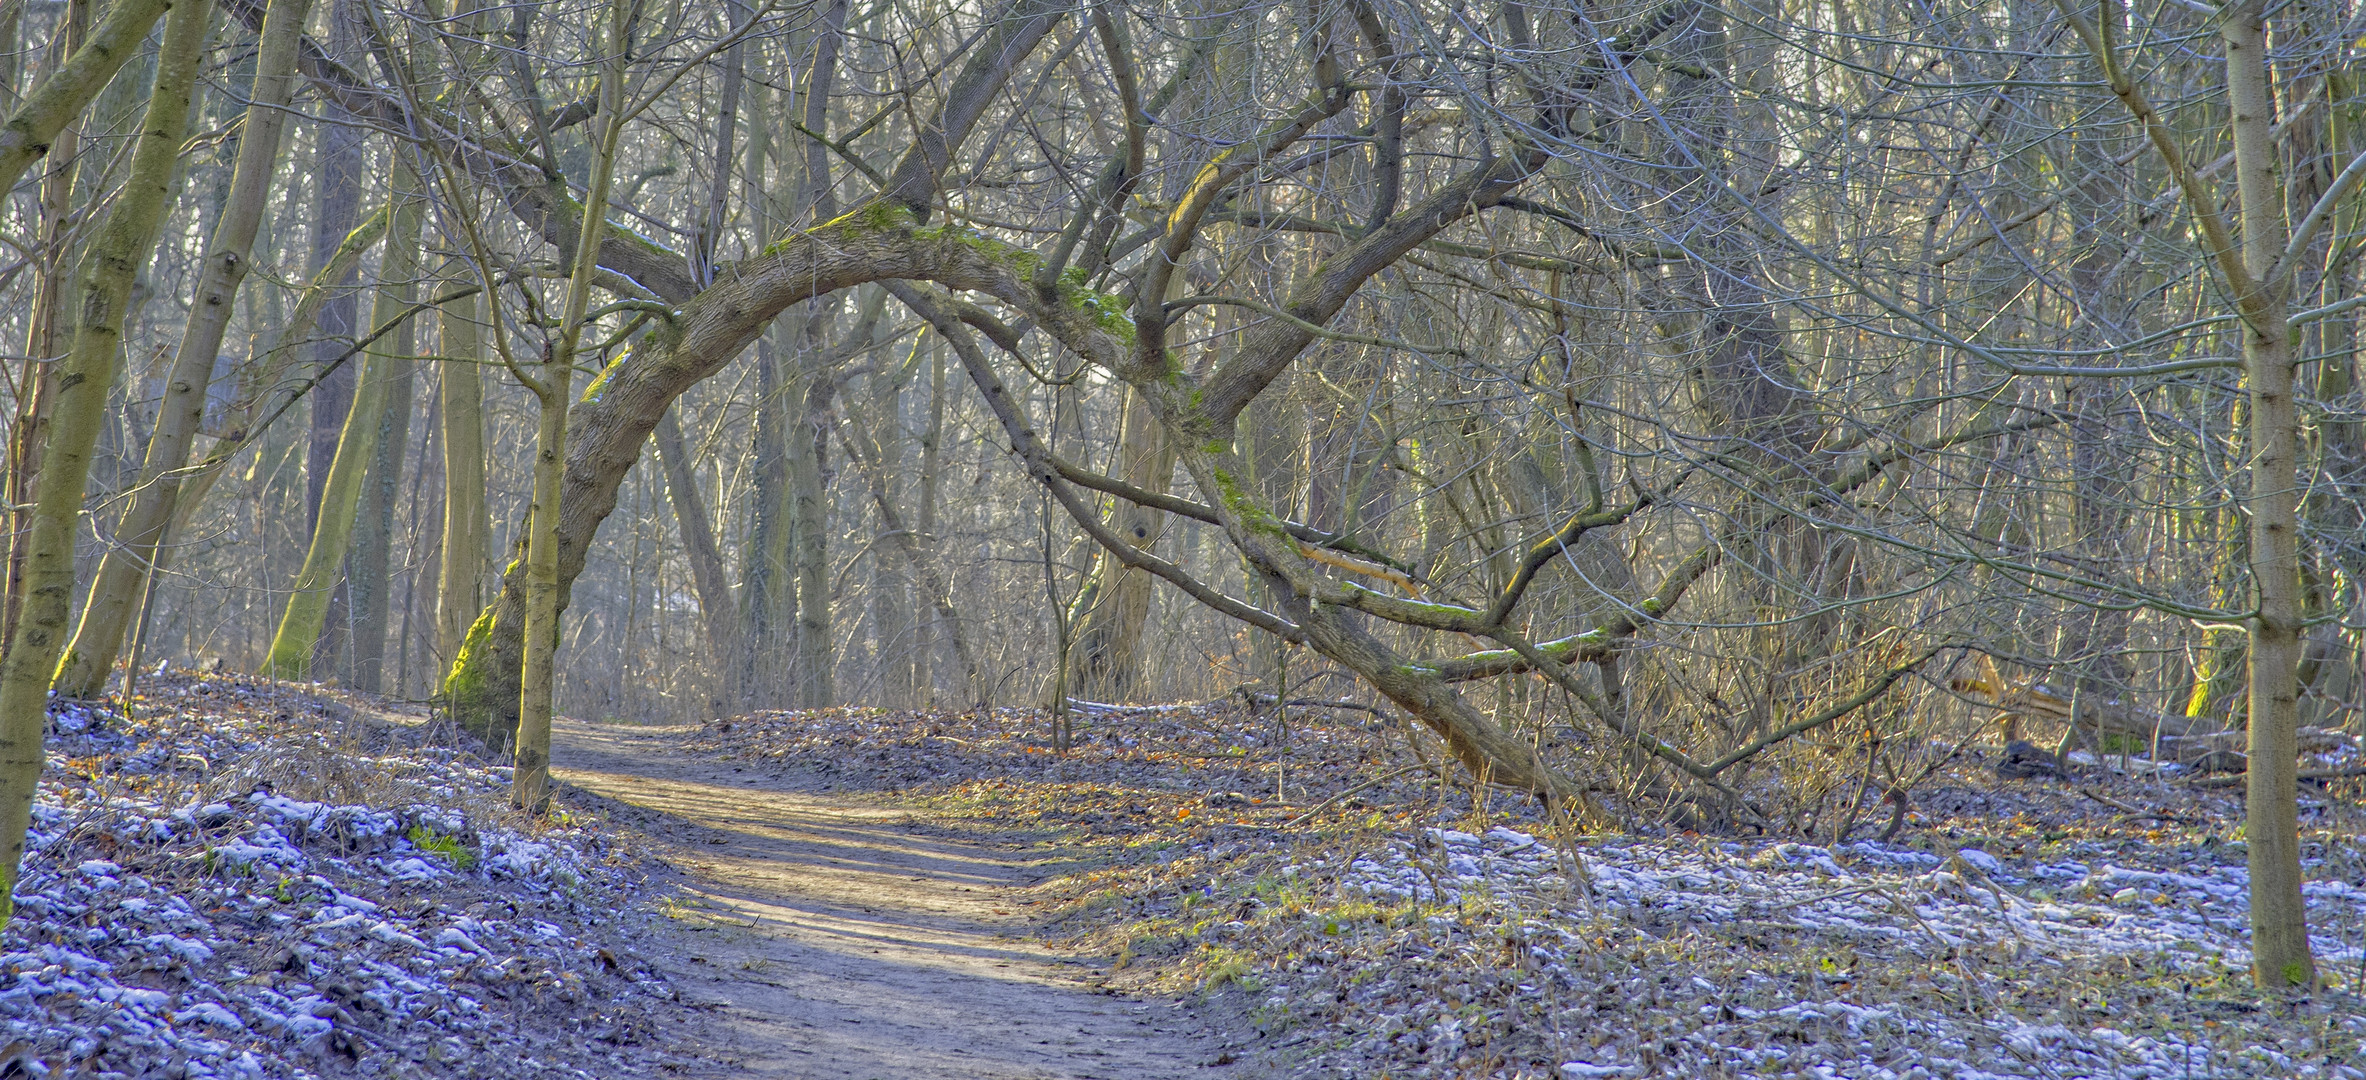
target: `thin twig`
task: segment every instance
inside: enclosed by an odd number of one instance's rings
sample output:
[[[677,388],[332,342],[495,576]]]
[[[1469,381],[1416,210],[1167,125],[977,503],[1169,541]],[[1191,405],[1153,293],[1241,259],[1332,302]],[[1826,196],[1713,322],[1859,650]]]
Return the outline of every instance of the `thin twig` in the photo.
[[[1320,803],[1284,824],[1285,829],[1294,828],[1313,818],[1316,814],[1335,804],[1407,773],[1428,769],[1427,763],[1418,763],[1397,769],[1351,788]]]

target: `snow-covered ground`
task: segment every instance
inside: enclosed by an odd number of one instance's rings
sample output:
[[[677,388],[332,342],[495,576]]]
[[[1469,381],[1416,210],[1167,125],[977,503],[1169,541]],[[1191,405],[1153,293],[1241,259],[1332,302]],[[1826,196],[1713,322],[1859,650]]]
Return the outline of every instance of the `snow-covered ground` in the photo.
[[[1394,754],[1387,727],[1351,717],[1296,716],[1285,734],[1270,719],[1206,709],[1096,715],[1070,753],[1046,752],[1042,714],[790,713],[716,721],[691,747],[809,770],[823,782],[903,795],[922,810],[984,830],[1029,827],[1101,860],[1044,887],[1074,945],[1117,957],[1105,979],[1113,989],[1170,992],[1197,988],[1243,1002],[1297,1076],[1375,1078],[1785,1077],[1874,1078],[2365,1078],[2366,889],[2349,795],[2312,786],[2304,792],[2309,914],[2327,989],[2307,998],[2262,997],[2250,988],[2244,851],[2226,838],[2242,820],[2239,790],[2088,767],[2066,778],[2005,779],[1976,747],[1916,791],[1895,843],[1808,844],[1679,833],[1551,841],[1533,806],[1508,798],[1479,803]]]
[[[614,1076],[662,1056],[649,1042],[674,995],[666,982],[630,956],[626,899],[635,866],[590,829],[533,825],[503,810],[508,771],[397,736],[316,695],[225,679],[190,677],[152,691],[137,720],[75,703],[53,707],[49,770],[38,802],[14,918],[0,934],[0,1023],[10,1044],[0,1074],[41,1077]]]
[[[1835,849],[1798,844],[1599,842],[1566,849],[1500,827],[1482,835],[1432,828],[1353,861],[1336,877],[1289,866],[1282,876],[1328,878],[1326,892],[1436,908],[1397,958],[1451,967],[1485,952],[1520,975],[1501,1008],[1530,1012],[1566,1050],[1562,1076],[1646,1076],[1666,1070],[1849,1077],[2013,1077],[2366,1076],[2366,1060],[2328,1061],[2308,1047],[2215,1038],[2206,1019],[2181,1032],[2160,1013],[2033,1022],[2010,1005],[2032,968],[2146,971],[2181,988],[2247,970],[2245,868],[2206,860],[2173,872],[2078,860],[2038,864],[2023,873],[1976,847],[1941,855],[1862,842]],[[1423,964],[1377,965],[1358,973],[1346,1001],[1375,1006],[1358,1017],[1363,1053],[1418,1048],[1421,1058],[1455,1057],[1472,1020],[1415,1006]],[[1620,971],[1616,946],[1738,937],[1780,938],[1813,962],[1809,980],[1743,968],[1717,980],[1690,973],[1680,958]],[[2316,880],[2308,886],[2317,957],[2328,971],[2355,971],[2361,959],[2354,934],[2366,921],[2366,892],[2342,880]],[[1336,980],[1305,966],[1270,989],[1264,1004],[1279,1014]],[[1668,1036],[1600,1030],[1604,1015],[1631,1016],[1640,1002],[1671,1022]],[[1924,967],[1929,991],[1880,980],[1870,968]],[[2366,1017],[2328,1016],[2355,1043]],[[1467,906],[1487,917],[1469,920],[1448,912]]]

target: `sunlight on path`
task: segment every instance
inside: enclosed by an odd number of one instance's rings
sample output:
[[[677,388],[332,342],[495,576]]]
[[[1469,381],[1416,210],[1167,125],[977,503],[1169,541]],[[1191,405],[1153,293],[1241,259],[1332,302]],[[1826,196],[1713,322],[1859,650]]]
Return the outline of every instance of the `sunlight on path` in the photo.
[[[707,1051],[727,1064],[709,1076],[854,1080],[922,1078],[1150,1080],[1241,1077],[1241,1067],[1213,1067],[1226,1047],[1174,1004],[1097,995],[1082,984],[1089,967],[1059,957],[1032,940],[1015,891],[1037,877],[1044,853],[928,836],[902,812],[799,792],[792,781],[669,750],[683,731],[561,722],[554,732],[555,775],[570,785],[621,803],[614,815],[674,848],[671,861],[690,873],[692,887],[675,910],[674,956],[647,957],[715,1017],[704,1039]]]

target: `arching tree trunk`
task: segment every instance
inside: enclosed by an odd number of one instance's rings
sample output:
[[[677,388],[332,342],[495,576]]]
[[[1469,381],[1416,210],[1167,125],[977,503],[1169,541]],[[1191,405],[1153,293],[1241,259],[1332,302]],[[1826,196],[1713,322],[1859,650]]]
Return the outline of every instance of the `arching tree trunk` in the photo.
[[[1015,299],[1036,294],[1007,264],[942,231],[915,244],[911,213],[881,199],[860,211],[786,238],[779,249],[748,259],[702,291],[676,269],[681,261],[619,239],[601,247],[604,265],[631,265],[635,278],[686,311],[663,343],[609,373],[598,401],[573,411],[567,479],[570,496],[563,504],[558,536],[561,608],[595,530],[615,506],[617,488],[672,399],[737,356],[773,318],[792,304],[865,282],[908,279],[985,285]],[[1048,0],[1015,0],[965,66],[929,125],[931,137],[909,151],[893,180],[925,204],[935,185],[933,169],[967,140],[984,109],[1067,10]],[[521,576],[505,573],[502,591],[474,626],[442,692],[450,716],[464,727],[484,733],[514,729],[523,613]],[[805,636],[805,597],[811,595],[821,632],[799,647],[798,672],[819,675],[804,686],[820,700],[828,695],[826,609],[829,585],[825,549],[810,575],[800,572],[800,635]],[[570,246],[580,219],[570,220],[548,186],[520,181],[505,189],[514,211],[552,241]],[[842,0],[829,6],[817,30],[816,75],[833,71],[838,21],[847,9]],[[809,388],[807,418],[826,414],[827,389],[816,404]],[[818,111],[828,96],[808,83],[808,106]],[[819,503],[819,462],[809,491]],[[828,151],[811,144],[809,162]]]

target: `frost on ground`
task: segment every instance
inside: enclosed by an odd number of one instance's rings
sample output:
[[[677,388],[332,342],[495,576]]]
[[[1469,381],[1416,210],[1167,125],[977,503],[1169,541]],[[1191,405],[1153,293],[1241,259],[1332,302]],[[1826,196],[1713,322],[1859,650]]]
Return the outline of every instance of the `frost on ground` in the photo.
[[[1853,1077],[2030,1077],[2355,1076],[2364,1018],[2321,1013],[2322,1034],[2252,1042],[2218,1035],[2213,1002],[2193,1000],[2193,988],[2243,977],[2244,869],[2204,858],[2172,871],[2068,859],[2016,869],[1977,847],[1942,855],[1863,842],[1839,847],[1664,841],[1554,845],[1500,826],[1482,835],[1439,828],[1395,838],[1367,856],[1280,868],[1284,889],[1303,880],[1307,951],[1276,976],[1261,1003],[1278,1019],[1313,1005],[1313,1020],[1353,1015],[1354,1035],[1331,1053],[1360,1059],[1458,1057],[1496,1032],[1525,1034],[1570,1076],[1804,1074]],[[2320,927],[2358,927],[2363,893],[2340,880],[2311,884],[2312,919]],[[1324,910],[1384,911],[1398,933],[1355,934]],[[2320,935],[2317,954],[2328,967],[2355,971],[2361,953],[2337,935]],[[2102,997],[2047,1000],[2087,976]],[[1440,988],[1475,973],[1477,994]],[[1633,1028],[1621,1022],[1641,1012],[1654,1022]]]
[[[1289,727],[1223,710],[1093,716],[1070,754],[1047,753],[1041,714],[1005,710],[990,716],[836,710],[716,721],[695,745],[741,759],[806,769],[833,786],[891,792],[946,821],[1051,832],[1079,851],[1081,870],[1044,888],[1066,911],[1054,932],[1115,958],[1104,982],[1135,991],[1197,988],[1240,1004],[1303,1076],[1572,1078],[1624,1076],[2065,1078],[2366,1077],[2366,1009],[2352,987],[2366,967],[2366,904],[2352,827],[2334,818],[2347,796],[2306,793],[2307,892],[2318,960],[2336,986],[2307,999],[2262,998],[2249,991],[2244,861],[2233,792],[2088,772],[2065,781],[2001,780],[1973,755],[1915,795],[1919,809],[1893,843],[1800,844],[1773,838],[1670,835],[1557,839],[1523,807],[1498,797],[1474,806],[1467,790],[1407,766],[1384,726],[1295,717]]]
[[[533,824],[505,810],[507,774],[308,692],[195,674],[148,682],[135,719],[73,702],[52,706],[49,756],[13,920],[0,935],[0,1016],[9,1042],[0,1077],[590,1077],[644,1072],[673,1060],[653,1040],[674,1005],[671,987],[632,957],[629,904],[639,865],[590,828]]]

